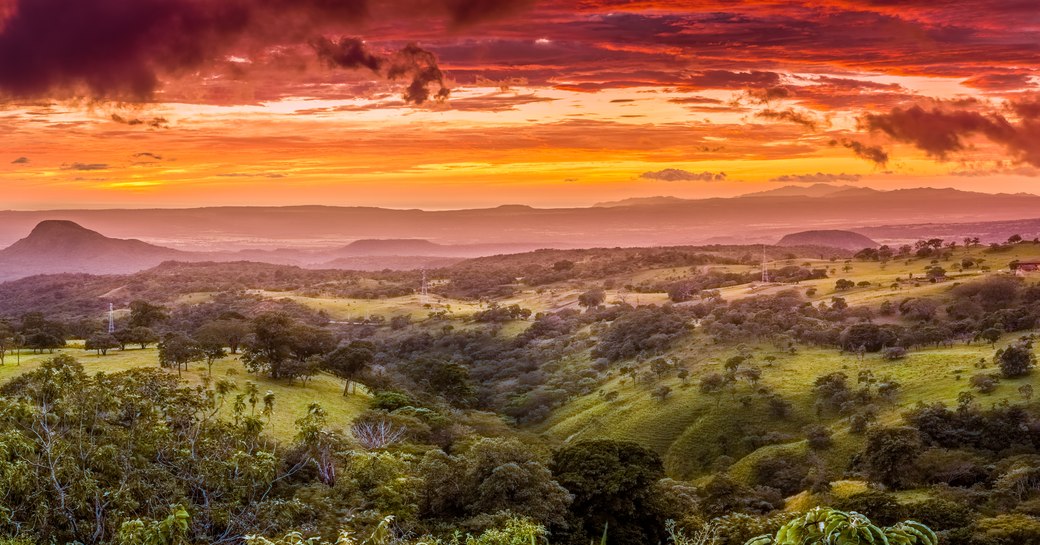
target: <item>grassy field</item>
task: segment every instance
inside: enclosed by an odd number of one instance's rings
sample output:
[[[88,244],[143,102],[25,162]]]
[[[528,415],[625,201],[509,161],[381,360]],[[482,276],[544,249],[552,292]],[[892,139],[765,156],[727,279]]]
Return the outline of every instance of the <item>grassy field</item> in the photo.
[[[358,393],[343,397],[344,381],[324,374],[315,377],[304,384],[298,382],[291,384],[248,373],[236,356],[215,363],[213,370],[213,379],[228,378],[237,384],[241,391],[249,381],[256,383],[261,393],[272,391],[275,395],[275,411],[268,426],[268,431],[275,437],[286,441],[291,440],[295,433],[295,421],[304,415],[310,403],[317,402],[328,412],[330,426],[345,432],[354,417],[367,408],[368,397],[360,387]],[[72,346],[52,354],[33,355],[26,352],[21,355],[21,364],[15,364],[18,358],[13,353],[7,356],[6,365],[0,367],[0,382],[5,382],[16,375],[35,369],[44,361],[60,353],[69,354],[82,363],[88,374],[101,372],[112,373],[140,367],[158,367],[157,349],[153,348],[144,349],[112,350],[105,357]],[[181,378],[186,384],[201,384],[208,373],[204,364],[194,364]]]
[[[766,400],[746,381],[719,395],[701,393],[697,385],[699,377],[714,371],[722,371],[722,362],[735,352],[693,341],[669,355],[681,366],[692,372],[685,384],[673,374],[653,383],[639,382],[628,376],[616,376],[598,392],[571,401],[535,430],[562,442],[598,438],[628,439],[649,446],[661,454],[671,475],[687,478],[700,476],[723,454],[737,459],[731,470],[738,476],[746,473],[754,459],[776,449],[805,450],[801,432],[806,425],[821,422],[834,431],[836,447],[827,454],[837,466],[843,467],[863,439],[848,433],[848,420],[830,411],[817,415],[811,390],[816,377],[839,370],[849,376],[849,386],[855,388],[859,371],[869,369],[877,378],[891,376],[903,386],[894,402],[882,402],[878,421],[887,424],[899,423],[901,413],[920,402],[955,403],[958,393],[969,389],[968,380],[974,373],[995,373],[995,367],[975,369],[980,357],[990,361],[995,349],[985,344],[913,352],[904,360],[890,363],[873,354],[862,360],[835,350],[803,349],[794,355],[762,347],[755,351],[754,364],[762,368],[763,376],[757,387],[766,387],[792,404],[791,416],[780,420],[771,414]],[[983,407],[1006,400],[1021,400],[1018,388],[1026,383],[1040,389],[1040,372],[1026,378],[1002,381],[995,392],[977,397]],[[741,443],[746,436],[768,432],[789,434],[791,439],[756,450]],[[650,394],[660,383],[672,387],[672,393],[664,402]],[[606,401],[603,392],[618,392],[616,400]],[[763,359],[770,355],[777,359],[771,364]]]

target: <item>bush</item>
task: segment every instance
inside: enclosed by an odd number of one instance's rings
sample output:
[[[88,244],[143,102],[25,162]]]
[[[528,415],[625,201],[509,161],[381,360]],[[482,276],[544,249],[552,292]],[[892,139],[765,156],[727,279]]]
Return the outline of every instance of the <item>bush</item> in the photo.
[[[904,508],[892,494],[879,491],[868,491],[855,494],[837,501],[835,507],[844,511],[853,511],[867,515],[876,523],[884,525],[890,525],[904,519],[906,515]]]
[[[996,358],[996,362],[1000,368],[1002,376],[1006,378],[1015,378],[1023,376],[1029,373],[1031,369],[1035,366],[1036,360],[1031,343],[1027,342],[1019,342],[1009,346],[1005,349],[997,354]]]
[[[908,352],[906,348],[898,346],[891,346],[893,347],[888,347],[883,350],[881,356],[886,360],[893,361],[902,359],[906,357]]]

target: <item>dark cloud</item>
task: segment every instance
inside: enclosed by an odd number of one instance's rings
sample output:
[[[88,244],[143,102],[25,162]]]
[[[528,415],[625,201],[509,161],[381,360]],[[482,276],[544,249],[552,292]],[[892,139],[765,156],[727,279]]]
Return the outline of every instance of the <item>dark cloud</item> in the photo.
[[[17,158],[10,163],[13,164],[26,164],[30,163],[30,160],[26,157],[22,156]]]
[[[785,175],[772,178],[770,182],[787,183],[824,183],[847,182],[856,182],[860,180],[862,176],[855,174],[849,174],[841,173],[839,174],[818,172],[814,174]]]
[[[144,120],[137,118],[126,118],[118,114],[112,114],[111,118],[113,122],[124,124],[131,126],[145,126],[155,128],[164,128],[168,127],[168,120],[163,117],[156,117],[149,120]]]
[[[766,88],[778,86],[781,82],[781,75],[774,72],[753,70],[744,72],[723,70],[706,70],[693,75],[684,83],[695,88],[720,89],[738,89],[746,87]]]
[[[1015,159],[1036,166],[1040,166],[1040,119],[1032,115],[1033,109],[1019,105],[1020,112],[1025,114],[1016,124],[997,111],[959,109],[947,109],[940,107],[926,109],[920,106],[892,109],[888,114],[867,114],[863,119],[864,125],[870,130],[882,132],[894,140],[910,144],[922,150],[927,154],[940,160],[946,160],[950,153],[966,150],[965,138],[979,135],[1001,146]]]
[[[10,14],[0,27],[0,94],[17,97],[51,97],[57,95],[86,95],[109,99],[149,100],[163,79],[220,65],[228,54],[244,51],[259,51],[269,47],[304,43],[321,34],[338,33],[374,22],[421,21],[440,13],[455,28],[511,13],[530,5],[530,0],[438,0],[433,2],[356,0],[5,0]],[[421,52],[405,49],[406,73],[414,79],[408,94],[415,102],[423,98],[422,84],[440,81],[439,69],[431,68]],[[372,21],[376,17],[390,17],[390,21]],[[420,65],[421,74],[414,73],[413,64]]]
[[[681,181],[724,181],[726,178],[726,174],[722,172],[715,173],[706,171],[697,173],[679,169],[669,168],[658,171],[642,173],[638,178],[659,181],[666,181],[670,182]]]
[[[162,156],[154,153],[148,152],[141,152],[133,154],[133,157],[137,159],[148,159],[156,161],[160,161],[164,158]]]
[[[794,96],[794,91],[788,87],[782,86],[777,86],[760,89],[754,89],[747,91],[747,96],[756,102],[763,103],[767,103],[776,100],[785,99]]]
[[[846,139],[840,140],[833,140],[829,143],[833,146],[840,145],[851,150],[857,156],[870,161],[879,166],[884,166],[889,161],[889,156],[887,152],[879,146],[873,146],[862,143],[858,141]]]
[[[331,66],[352,69],[366,68],[378,74],[385,62],[382,58],[368,51],[363,41],[358,38],[343,38],[336,42],[324,37],[320,37],[312,42],[312,46],[317,53],[319,58]]]
[[[700,96],[686,96],[684,97],[680,97],[669,99],[668,102],[678,104],[690,105],[713,104],[722,104],[723,100]]]
[[[780,111],[767,109],[756,113],[755,116],[767,119],[790,122],[804,126],[811,130],[815,130],[817,126],[817,120],[806,113],[788,109]]]
[[[336,42],[323,37],[312,42],[312,46],[320,58],[330,66],[351,69],[366,68],[374,73],[392,80],[406,78],[411,80],[404,94],[405,102],[421,105],[432,97],[438,100],[446,99],[450,93],[444,82],[444,75],[438,65],[436,55],[412,42],[393,55],[382,56],[369,51],[362,40],[355,38],[344,38]],[[439,88],[434,94],[429,87],[433,84],[437,84]]]
[[[89,163],[73,162],[75,163],[61,165],[62,170],[88,171],[107,170],[110,166],[105,163]]]

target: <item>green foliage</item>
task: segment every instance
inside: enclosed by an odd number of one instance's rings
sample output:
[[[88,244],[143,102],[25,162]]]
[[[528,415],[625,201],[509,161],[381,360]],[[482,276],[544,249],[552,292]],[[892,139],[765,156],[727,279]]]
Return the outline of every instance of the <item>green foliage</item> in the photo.
[[[283,528],[293,524],[296,509],[291,498],[271,490],[275,483],[285,478],[287,467],[277,450],[261,436],[262,423],[252,418],[240,418],[235,425],[216,417],[224,398],[215,391],[180,386],[176,378],[154,368],[87,377],[79,363],[62,354],[0,388],[0,508],[0,535],[26,536],[38,542],[72,542],[93,543],[121,536],[129,543],[215,542],[222,536],[239,536],[251,530],[258,519],[271,528]],[[191,513],[191,524],[184,536],[185,513]],[[170,510],[171,501],[183,506]]]
[[[301,375],[311,367],[305,364],[309,357],[321,355],[330,351],[334,345],[331,335],[323,329],[294,321],[290,316],[280,313],[266,313],[255,318],[252,323],[253,333],[251,342],[246,346],[243,356],[243,362],[251,371],[266,373],[275,379],[291,379]]]
[[[655,543],[664,539],[664,523],[666,518],[656,504],[653,484],[664,475],[661,461],[655,453],[637,444],[604,440],[580,442],[560,449],[553,458],[552,471],[557,481],[573,495],[571,510],[575,518],[574,528],[568,530],[569,542],[583,543],[600,532],[604,525],[609,525],[608,542],[612,545],[625,545],[650,542]]]
[[[939,542],[936,534],[926,526],[913,521],[905,521],[883,528],[872,523],[867,517],[855,512],[846,512],[824,508],[815,508],[803,516],[796,518],[781,527],[775,535],[764,535],[750,540],[744,545],[852,545],[869,544],[902,545],[935,545]]]
[[[1011,345],[999,352],[995,358],[996,362],[1001,370],[1001,374],[1006,378],[1016,378],[1028,374],[1032,368],[1036,366],[1036,357],[1033,352],[1032,342],[1026,341],[1021,341]]]
[[[161,520],[146,520],[136,519],[124,522],[120,527],[116,541],[116,545],[186,545],[190,543],[188,539],[190,516],[186,509],[179,504],[171,508],[169,516]]]

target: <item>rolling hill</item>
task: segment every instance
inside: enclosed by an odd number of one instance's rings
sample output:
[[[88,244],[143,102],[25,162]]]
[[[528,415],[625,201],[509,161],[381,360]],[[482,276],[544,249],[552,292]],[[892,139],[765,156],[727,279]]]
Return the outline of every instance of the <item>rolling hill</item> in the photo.
[[[1023,194],[995,194],[926,188],[885,191],[852,188],[817,196],[747,196],[730,198],[633,200],[614,206],[555,208],[536,208],[516,205],[477,209],[449,210],[408,210],[367,207],[297,206],[285,207],[222,207],[187,209],[20,211],[0,211],[0,244],[11,243],[43,219],[63,219],[85,224],[114,237],[132,238],[189,251],[221,251],[285,247],[329,250],[343,247],[344,241],[367,239],[422,239],[440,245],[523,244],[536,247],[583,246],[642,246],[699,244],[724,235],[749,243],[770,242],[791,231],[818,229],[860,229],[867,227],[931,223],[948,225],[1035,218],[1040,207],[1040,196]],[[975,233],[957,232],[961,237]]]
[[[878,243],[867,237],[856,232],[840,230],[810,230],[785,235],[777,242],[777,246],[820,246],[844,249],[854,251],[869,247],[878,247]]]
[[[70,221],[58,220],[41,221],[26,237],[0,251],[0,279],[8,279],[26,275],[67,272],[79,272],[95,274],[129,273],[155,266],[164,261],[192,259],[191,253],[158,246],[134,239],[118,239],[108,237]]]

